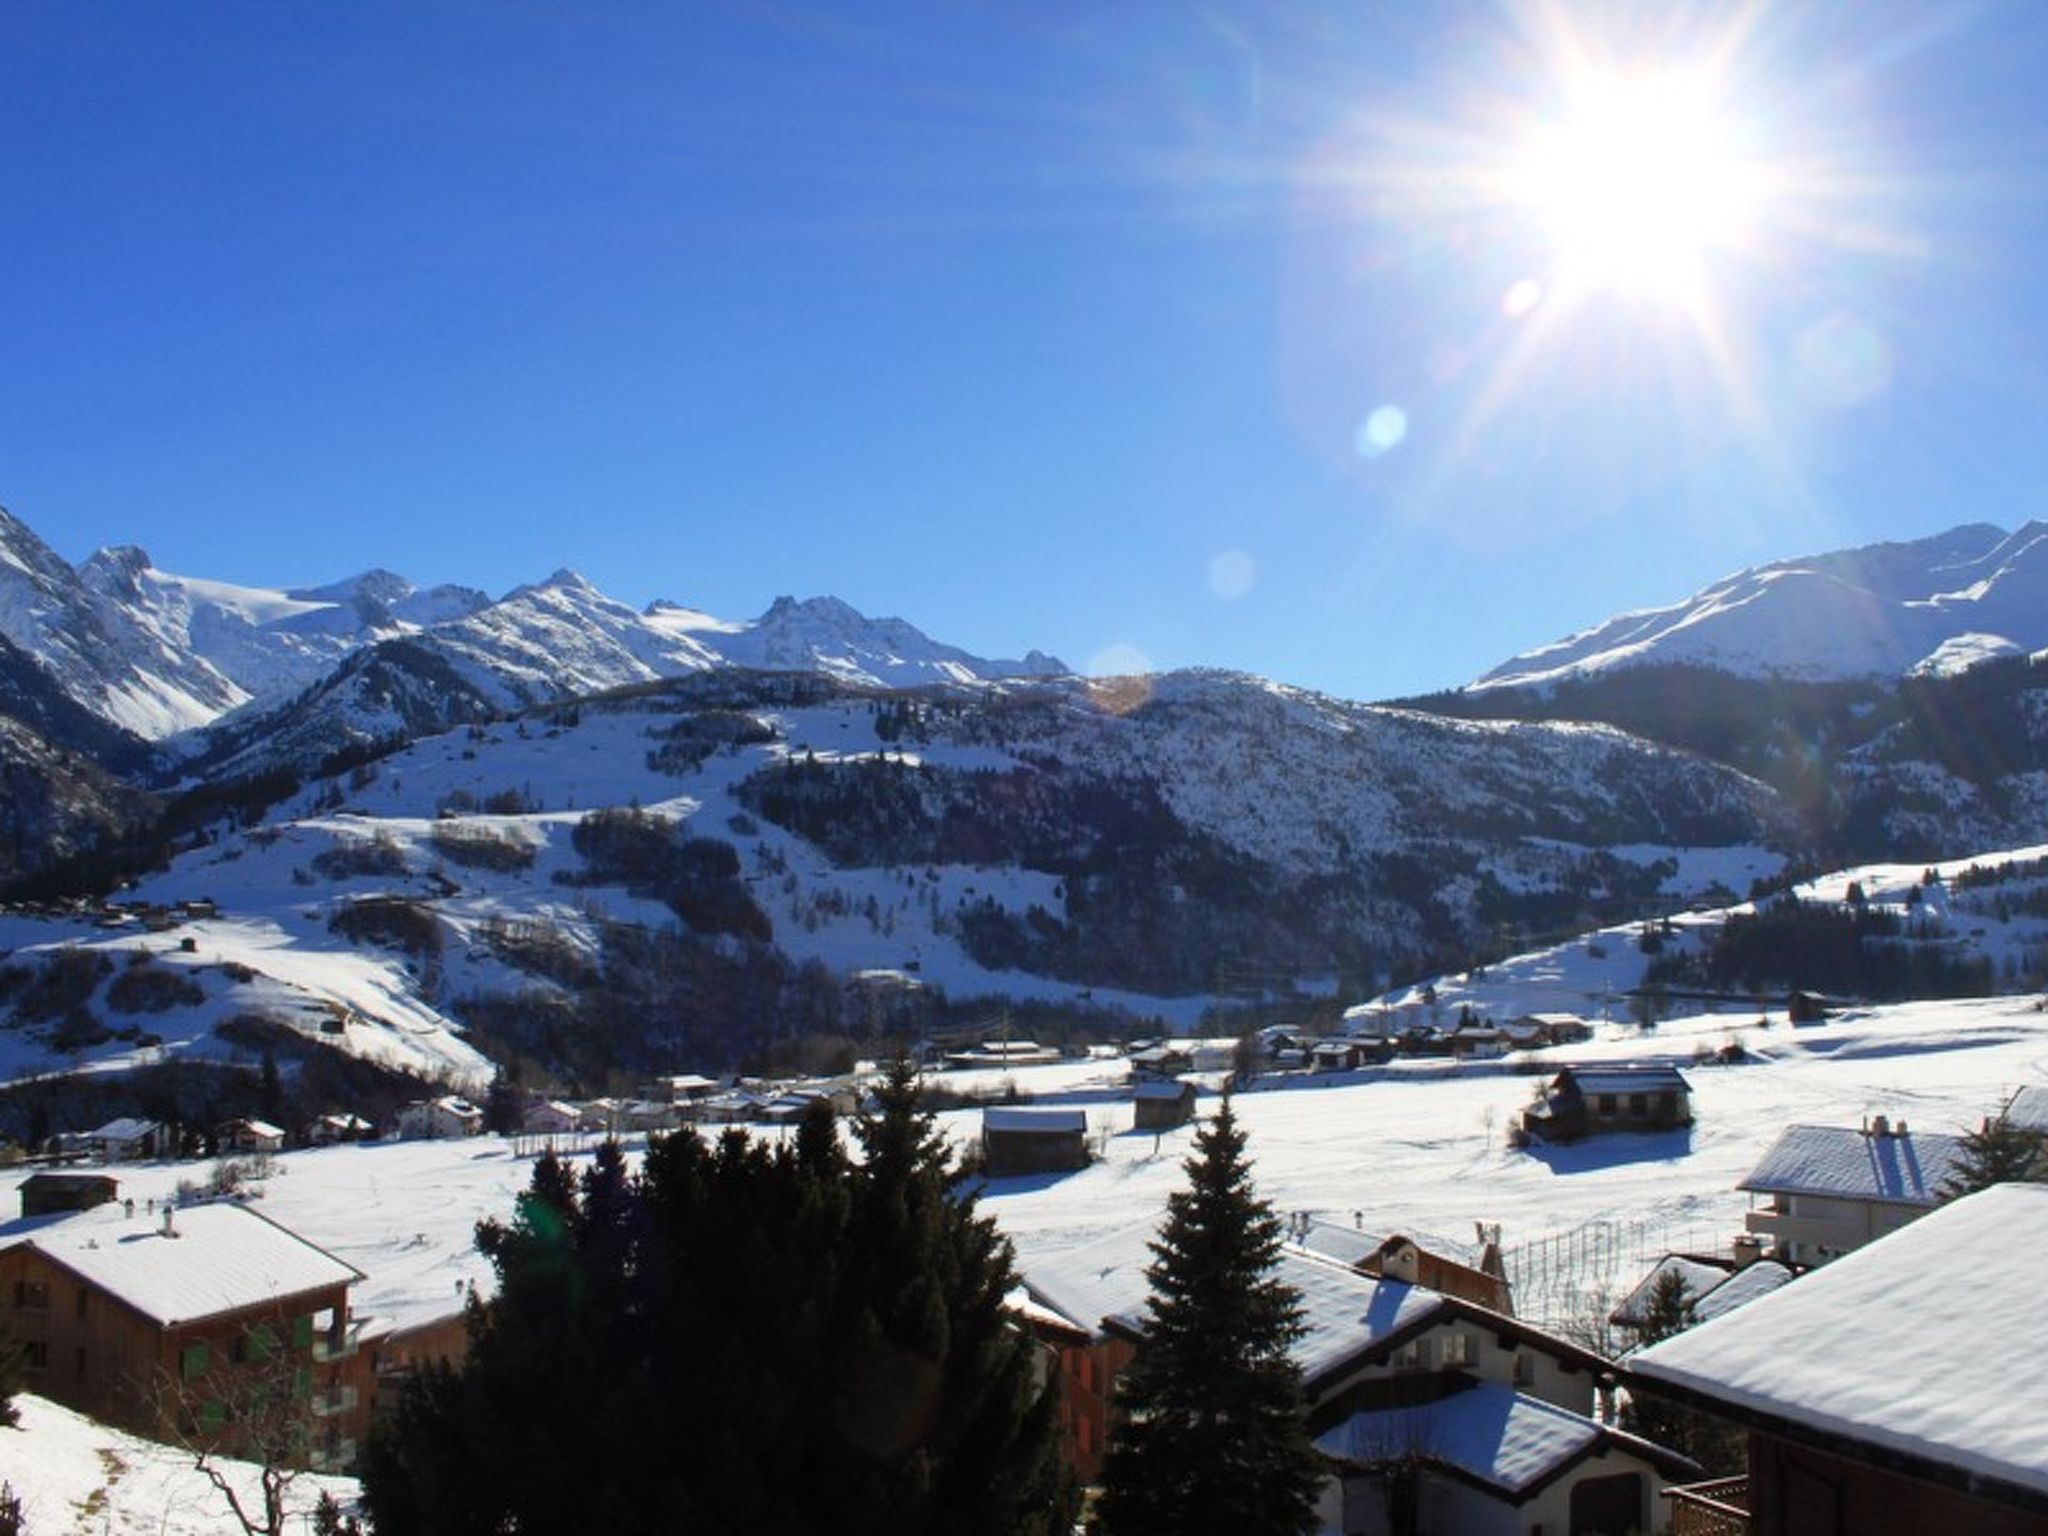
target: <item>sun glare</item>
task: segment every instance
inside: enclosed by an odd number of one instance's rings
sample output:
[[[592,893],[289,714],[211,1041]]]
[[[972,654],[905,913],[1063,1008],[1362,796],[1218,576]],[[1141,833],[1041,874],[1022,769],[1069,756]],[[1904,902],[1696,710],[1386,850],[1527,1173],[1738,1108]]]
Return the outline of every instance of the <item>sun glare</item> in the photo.
[[[1521,195],[1546,227],[1558,257],[1557,285],[1565,288],[1616,287],[1665,296],[1684,296],[1700,283],[1702,265],[1715,249],[1740,242],[1759,187],[1736,150],[1728,126],[1701,89],[1669,78],[1588,86],[1562,119],[1533,126],[1516,182]]]

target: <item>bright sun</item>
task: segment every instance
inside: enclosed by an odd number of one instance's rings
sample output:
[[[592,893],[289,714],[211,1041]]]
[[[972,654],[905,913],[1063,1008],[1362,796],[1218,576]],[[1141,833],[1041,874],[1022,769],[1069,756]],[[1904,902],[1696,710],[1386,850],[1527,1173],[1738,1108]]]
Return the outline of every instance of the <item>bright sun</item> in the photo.
[[[1682,79],[1661,78],[1584,86],[1564,116],[1531,129],[1514,179],[1517,192],[1545,225],[1557,251],[1556,285],[1574,288],[1613,288],[1678,300],[1694,294],[1703,280],[1702,265],[1715,249],[1741,243],[1751,219],[1759,188],[1756,173],[1744,164],[1726,124],[1704,92]]]

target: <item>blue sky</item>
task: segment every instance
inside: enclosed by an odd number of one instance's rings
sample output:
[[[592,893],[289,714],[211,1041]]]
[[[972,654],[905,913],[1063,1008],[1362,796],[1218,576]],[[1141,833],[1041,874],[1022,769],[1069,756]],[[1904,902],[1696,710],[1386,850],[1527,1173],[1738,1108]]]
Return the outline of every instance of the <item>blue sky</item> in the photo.
[[[986,654],[1045,647],[1075,664],[1223,665],[1364,699],[1441,687],[1621,609],[1671,601],[1736,568],[1796,553],[2036,515],[2048,460],[2048,8],[1816,2],[1754,7],[1348,3],[1299,5],[438,3],[126,5],[18,0],[0,9],[0,500],[73,560],[106,543],[141,543],[167,569],[259,584],[317,583],[374,564],[499,592],[567,564],[629,602],[665,597],[740,618],[781,594],[832,594]],[[1719,125],[1764,193],[1750,223],[1700,251],[1689,292],[1574,273],[1553,225],[1496,174],[1571,107],[1559,48],[1592,67],[1661,79],[1712,58]]]

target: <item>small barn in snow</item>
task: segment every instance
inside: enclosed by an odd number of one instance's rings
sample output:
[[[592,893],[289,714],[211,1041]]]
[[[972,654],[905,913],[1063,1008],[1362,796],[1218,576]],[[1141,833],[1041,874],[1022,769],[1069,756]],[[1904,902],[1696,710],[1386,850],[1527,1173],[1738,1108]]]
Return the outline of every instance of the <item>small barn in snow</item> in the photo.
[[[1134,1089],[1134,1130],[1169,1131],[1185,1124],[1193,1117],[1197,1089],[1193,1083],[1165,1080],[1139,1082]]]
[[[990,1177],[1077,1170],[1087,1163],[1085,1112],[1078,1110],[1038,1110],[989,1107],[983,1114],[983,1149],[985,1170]]]

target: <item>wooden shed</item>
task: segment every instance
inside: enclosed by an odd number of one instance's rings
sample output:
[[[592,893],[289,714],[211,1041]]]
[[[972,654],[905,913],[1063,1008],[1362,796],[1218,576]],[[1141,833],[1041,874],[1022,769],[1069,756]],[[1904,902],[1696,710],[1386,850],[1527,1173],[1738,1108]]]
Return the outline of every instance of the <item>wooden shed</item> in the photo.
[[[990,1107],[983,1112],[983,1139],[984,1166],[989,1177],[1005,1177],[1020,1174],[1074,1171],[1086,1165],[1086,1115],[1081,1110],[1034,1110]]]
[[[1169,1080],[1140,1081],[1134,1088],[1134,1129],[1160,1131],[1173,1129],[1185,1124],[1193,1117],[1197,1089],[1193,1083]]]

